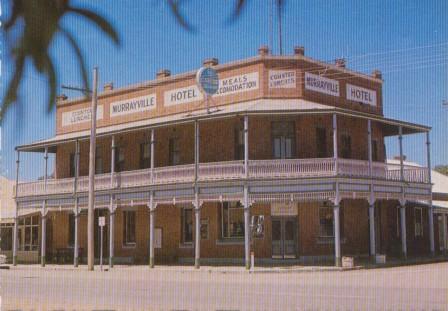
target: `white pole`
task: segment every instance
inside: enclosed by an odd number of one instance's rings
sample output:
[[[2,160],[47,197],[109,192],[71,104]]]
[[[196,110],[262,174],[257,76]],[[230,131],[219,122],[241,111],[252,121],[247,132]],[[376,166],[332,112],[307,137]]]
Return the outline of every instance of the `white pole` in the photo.
[[[248,187],[246,184],[244,187],[244,220],[245,230],[244,234],[245,240],[245,266],[247,270],[251,268],[250,258],[250,210],[248,194]]]
[[[89,182],[88,205],[88,230],[87,234],[88,238],[88,247],[87,251],[88,261],[88,270],[93,272],[94,268],[94,210],[95,198],[94,189],[95,167],[96,138],[96,123],[97,101],[98,68],[96,66],[93,71],[93,83],[91,113],[91,128],[90,141],[89,164]]]
[[[337,163],[338,157],[338,134],[337,119],[337,115],[335,114],[333,114],[333,157],[335,164],[335,173],[336,177],[338,173],[338,161]]]
[[[18,239],[18,201],[17,203],[18,193],[19,168],[20,162],[20,151],[17,151],[16,170],[16,179],[15,186],[16,184],[15,203],[15,212],[14,223],[13,244],[13,265],[16,266],[17,264],[17,259]]]
[[[335,266],[340,267],[341,265],[341,253],[340,232],[340,208],[339,204],[334,206],[333,210],[334,216],[334,230],[335,242]]]
[[[375,206],[372,176],[373,178],[373,167],[372,144],[372,132],[371,121],[369,118],[367,121],[368,143],[368,159],[369,163],[368,169],[370,180],[370,189],[369,212],[369,223],[370,245],[370,255],[375,259],[376,251],[375,228]]]
[[[199,157],[199,125],[197,119],[195,122],[195,203],[194,201],[195,209],[195,264],[195,268],[198,269],[200,268],[200,243],[201,239],[200,232],[200,208],[198,183]]]
[[[114,195],[110,195],[109,218],[109,267],[113,269],[114,262],[113,264],[114,256],[114,221],[115,217],[114,200]],[[116,149],[115,140],[115,136],[112,136],[111,141],[111,167],[110,186],[112,190],[114,186],[114,179],[115,157],[115,147]]]
[[[43,200],[42,206],[41,229],[41,266],[44,267],[46,263],[46,200]],[[46,194],[47,187],[48,173],[48,147],[45,147],[44,158],[45,163],[44,167],[44,193]]]
[[[101,226],[101,231],[100,240],[101,238],[100,247],[100,270],[103,271],[103,232],[104,226]]]
[[[431,169],[430,148],[430,135],[429,130],[426,134],[427,157],[428,181],[428,182],[431,186],[430,200],[429,202],[428,215],[429,229],[430,249],[431,255],[434,256],[435,254],[434,232],[433,213],[432,192],[432,174]]]
[[[79,174],[79,159],[80,153],[79,142],[80,141],[76,140],[75,147],[75,176],[74,181],[75,179],[74,186],[75,205],[74,212],[74,222],[75,220],[74,229],[74,267],[78,267],[79,261],[79,243],[78,239],[79,219],[79,204],[77,194],[77,185]]]
[[[150,241],[149,260],[149,264],[150,268],[154,268],[155,264],[154,247],[154,233],[155,217],[154,196],[154,192],[152,189],[150,192],[150,201],[149,205],[150,217]],[[154,170],[155,158],[154,160],[155,154],[155,130],[151,128],[150,153],[150,166],[151,174],[150,179],[151,185],[153,185],[154,179]]]

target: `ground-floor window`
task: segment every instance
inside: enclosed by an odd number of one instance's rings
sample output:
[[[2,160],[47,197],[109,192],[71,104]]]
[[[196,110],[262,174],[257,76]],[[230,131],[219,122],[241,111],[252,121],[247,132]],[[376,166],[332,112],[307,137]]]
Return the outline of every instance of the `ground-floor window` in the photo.
[[[333,209],[335,208],[327,203],[324,203],[319,206],[319,236],[322,238],[330,238],[334,237],[334,216]],[[340,238],[344,238],[344,217],[343,208],[339,207]]]
[[[221,211],[220,215],[221,221],[221,237],[225,239],[226,238],[244,238],[244,213],[243,206],[238,202],[222,202],[221,207]]]
[[[182,228],[181,242],[185,244],[186,243],[192,243],[193,241],[193,209],[191,208],[182,208],[181,213],[181,230]]]
[[[31,251],[38,250],[39,241],[39,218],[36,214],[35,216],[30,216],[19,219],[18,234],[18,243],[19,241],[18,248],[20,250],[27,251]]]
[[[69,216],[69,227],[68,225],[69,234],[68,245],[70,246],[74,246],[75,234],[75,215],[72,213],[70,213]]]
[[[134,246],[136,243],[136,211],[129,211],[125,210],[124,212],[123,210],[123,244],[126,246]]]
[[[5,251],[11,251],[12,249],[13,233],[13,229],[14,225],[12,224],[0,224],[0,250]]]
[[[421,207],[415,207],[414,210],[414,221],[415,227],[414,225],[415,231],[415,237],[422,237],[423,235],[423,211]]]

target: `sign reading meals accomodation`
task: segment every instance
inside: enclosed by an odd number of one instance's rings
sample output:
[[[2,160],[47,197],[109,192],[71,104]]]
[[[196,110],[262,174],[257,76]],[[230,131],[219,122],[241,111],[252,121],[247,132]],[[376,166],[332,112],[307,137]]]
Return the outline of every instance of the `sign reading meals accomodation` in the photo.
[[[305,89],[330,95],[335,96],[340,96],[340,92],[339,81],[333,79],[329,79],[322,76],[313,74],[305,71]]]
[[[188,103],[195,101],[202,100],[204,95],[200,91],[197,85],[191,85],[191,86],[180,88],[169,90],[164,93],[164,105],[169,106]]]
[[[222,79],[219,80],[219,84],[217,92],[214,96],[223,96],[238,93],[259,89],[259,76],[258,72],[251,72],[253,73],[244,74]]]
[[[91,108],[81,108],[83,109],[79,109],[62,113],[62,127],[69,126],[92,121],[91,120]],[[95,119],[99,120],[103,119],[103,105],[98,105],[97,108],[97,118]]]
[[[294,70],[269,70],[269,88],[295,88],[296,86],[296,71]]]
[[[346,85],[346,90],[347,94],[346,95],[347,99],[352,101],[359,102],[370,105],[375,106],[377,105],[376,100],[376,91],[349,84]]]
[[[149,95],[143,96],[136,98],[129,99],[116,102],[112,102],[110,105],[110,117],[114,117],[140,112],[151,110],[156,108],[156,94],[151,94]]]

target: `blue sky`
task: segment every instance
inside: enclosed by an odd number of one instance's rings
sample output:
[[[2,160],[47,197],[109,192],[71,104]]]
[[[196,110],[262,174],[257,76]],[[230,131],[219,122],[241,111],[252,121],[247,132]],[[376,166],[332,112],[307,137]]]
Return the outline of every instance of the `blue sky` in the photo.
[[[448,98],[448,25],[446,18],[448,11],[448,1],[388,0],[377,1],[333,0],[329,1],[311,0],[305,1],[285,0],[283,19],[284,39],[284,54],[291,54],[294,45],[303,45],[307,56],[323,60],[333,60],[340,57],[347,57],[347,67],[367,72],[377,68],[383,71],[384,85],[383,91],[384,113],[389,117],[432,126],[432,165],[448,164],[448,145],[447,134],[448,108],[442,109],[442,101]],[[240,18],[232,23],[227,22],[237,1],[212,0],[208,1],[191,0],[182,2],[181,10],[196,28],[196,32],[188,33],[177,24],[163,0],[141,1],[97,0],[93,1],[74,1],[76,5],[91,8],[104,15],[114,24],[122,39],[121,47],[117,48],[88,22],[78,17],[67,17],[63,23],[78,39],[86,57],[88,68],[98,65],[100,74],[99,84],[101,89],[105,82],[113,82],[116,87],[153,79],[158,69],[167,68],[174,74],[199,68],[204,58],[217,57],[222,63],[255,55],[259,46],[269,42],[269,23],[268,4],[271,0],[248,0],[247,5]],[[11,178],[15,178],[15,157],[14,146],[53,136],[55,132],[55,120],[54,111],[48,113],[46,109],[46,80],[29,66],[21,90],[20,104],[9,111],[4,121],[2,135],[2,165],[6,175]],[[60,84],[81,85],[77,64],[73,53],[64,38],[57,38],[53,43],[51,53],[57,61]],[[43,174],[43,155],[23,154],[20,175],[22,179],[34,179]],[[423,135],[412,137],[406,137],[404,141],[405,153],[409,159],[423,164],[426,160]],[[11,69],[6,54],[2,50],[2,87],[8,79]],[[398,154],[397,139],[388,139],[388,157]],[[79,94],[64,91],[70,98]],[[3,7],[3,15],[7,14],[7,7]],[[278,46],[274,45],[274,53],[278,53]]]

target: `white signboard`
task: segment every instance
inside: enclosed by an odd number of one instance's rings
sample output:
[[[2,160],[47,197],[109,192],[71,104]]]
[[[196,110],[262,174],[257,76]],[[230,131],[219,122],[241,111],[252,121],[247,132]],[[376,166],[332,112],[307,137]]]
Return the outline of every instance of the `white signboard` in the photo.
[[[294,70],[284,71],[286,70],[269,70],[269,88],[296,88],[296,71]]]
[[[298,207],[296,203],[272,203],[271,208],[271,215],[274,216],[297,216],[298,214]]]
[[[104,227],[105,225],[105,216],[101,216],[99,217],[98,218],[98,224],[100,227]]]
[[[340,91],[339,82],[336,80],[330,79],[317,75],[305,72],[305,89],[314,91],[334,96],[340,96]]]
[[[91,108],[83,108],[81,109],[75,110],[62,113],[62,127],[69,126],[92,121],[91,120]],[[98,104],[97,109],[97,120],[99,120],[103,119],[103,106]]]
[[[151,110],[151,109],[155,109],[156,105],[156,94],[151,94],[149,95],[131,99],[110,103],[110,117],[115,117],[134,113]]]
[[[154,248],[162,248],[162,229],[160,228],[155,228],[154,231]]]
[[[200,91],[197,85],[194,85],[186,87],[171,90],[164,92],[164,106],[171,106],[180,104],[184,104],[203,99],[203,95]]]
[[[259,76],[258,72],[252,72],[254,73],[245,74],[231,77],[222,79],[219,80],[219,85],[217,93],[213,96],[223,96],[238,93],[259,89]]]
[[[377,105],[376,100],[376,91],[349,84],[347,84],[346,88],[347,92],[346,97],[347,95],[347,99],[352,101],[359,102],[370,105],[375,106]]]

